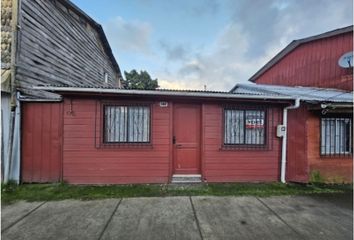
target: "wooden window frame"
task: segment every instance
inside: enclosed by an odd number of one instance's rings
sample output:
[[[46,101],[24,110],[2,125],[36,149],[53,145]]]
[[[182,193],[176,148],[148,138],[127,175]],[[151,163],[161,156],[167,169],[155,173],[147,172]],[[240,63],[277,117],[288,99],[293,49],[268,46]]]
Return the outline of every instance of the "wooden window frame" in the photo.
[[[153,116],[153,103],[149,102],[143,102],[117,101],[98,101],[96,104],[96,116],[95,144],[96,148],[117,148],[137,150],[140,149],[153,149],[153,122],[152,124]],[[105,129],[105,106],[127,106],[125,107],[133,106],[148,107],[150,112],[149,131],[149,142],[106,142],[104,137]]]

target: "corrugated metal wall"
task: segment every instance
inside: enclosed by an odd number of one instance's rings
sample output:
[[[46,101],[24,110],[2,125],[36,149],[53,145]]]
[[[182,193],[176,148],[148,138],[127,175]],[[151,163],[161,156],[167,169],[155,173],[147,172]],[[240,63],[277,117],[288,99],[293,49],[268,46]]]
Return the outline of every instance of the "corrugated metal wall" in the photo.
[[[22,182],[57,182],[61,180],[61,171],[62,167],[61,163],[62,159],[62,130],[63,124],[62,103],[23,103],[22,128],[22,155],[21,178]]]
[[[353,32],[319,40],[300,45],[257,79],[255,83],[264,84],[272,84],[292,86],[303,86],[322,87],[335,88],[353,91],[353,74],[352,69],[344,69],[338,66],[338,60],[345,52],[353,51]]]

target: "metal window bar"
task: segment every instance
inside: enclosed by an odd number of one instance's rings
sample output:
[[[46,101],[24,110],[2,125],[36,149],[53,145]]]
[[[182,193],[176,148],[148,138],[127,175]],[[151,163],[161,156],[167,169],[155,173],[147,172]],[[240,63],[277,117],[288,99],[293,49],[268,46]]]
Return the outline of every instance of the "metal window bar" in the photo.
[[[227,145],[244,145],[251,146],[252,149],[252,145],[265,145],[265,110],[250,110],[228,109],[224,109],[224,144]]]
[[[320,150],[322,155],[348,155],[352,153],[352,118],[321,118],[321,146]]]
[[[106,106],[104,110],[105,111],[104,128],[104,142],[109,143],[150,143],[150,108],[146,106]]]

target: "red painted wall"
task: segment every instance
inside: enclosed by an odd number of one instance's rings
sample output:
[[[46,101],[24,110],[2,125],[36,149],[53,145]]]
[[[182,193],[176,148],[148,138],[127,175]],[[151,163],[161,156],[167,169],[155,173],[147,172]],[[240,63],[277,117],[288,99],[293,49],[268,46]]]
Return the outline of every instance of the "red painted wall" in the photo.
[[[62,103],[22,103],[22,145],[21,177],[22,182],[58,182],[61,178],[62,142],[62,128],[63,124],[62,117]]]
[[[307,132],[309,128],[307,125],[307,118],[308,112],[306,107],[303,106],[297,109],[288,110],[288,131],[287,135],[288,139],[287,146],[287,163],[286,180],[292,182],[308,182],[309,171],[307,155],[307,142],[312,140],[307,138]]]
[[[158,102],[153,104],[152,109],[152,145],[150,148],[114,147],[108,148],[96,146],[95,137],[95,127],[97,136],[101,131],[99,123],[95,122],[100,120],[100,106],[96,100],[82,99],[74,99],[70,107],[70,99],[65,99],[64,106],[64,131],[63,174],[64,180],[70,183],[81,184],[139,183],[163,183],[168,182],[170,167],[170,106],[163,108],[159,107]],[[67,113],[71,107],[73,114],[71,115]]]
[[[151,146],[143,147],[106,147],[101,145],[99,137],[102,131],[101,116],[101,104],[99,100],[79,98],[72,99],[66,98],[62,104],[28,103],[24,106],[23,124],[24,130],[22,177],[23,182],[39,182],[58,181],[62,167],[62,179],[68,183],[79,184],[168,183],[172,174],[172,117],[173,102],[169,102],[168,107],[160,107],[158,101],[152,102],[152,125]],[[272,107],[267,112],[268,123],[267,128],[267,144],[266,149],[222,149],[223,109],[221,104],[204,103],[202,107],[202,122],[201,129],[202,141],[201,152],[202,174],[207,182],[233,182],[278,181],[280,168],[280,148],[281,140],[276,137],[275,129],[277,124],[281,123],[281,108]],[[125,100],[114,100],[116,104]],[[57,164],[49,164],[48,160]],[[63,136],[60,127],[62,126]]]
[[[202,131],[203,137],[203,151],[202,155],[203,159],[202,164],[204,178],[209,182],[245,182],[268,181],[278,181],[280,176],[280,153],[281,143],[280,139],[276,137],[276,125],[281,123],[282,112],[280,108],[272,108],[267,111],[268,123],[273,122],[273,125],[268,124],[267,139],[269,146],[269,150],[253,149],[248,150],[244,149],[237,149],[231,150],[221,149],[223,136],[223,110],[220,105],[212,104],[203,104],[203,127]]]
[[[352,70],[344,69],[338,66],[338,59],[345,53],[353,50],[353,34],[352,32],[314,41],[300,45],[282,59],[271,68],[261,75],[256,81],[256,83],[263,84],[270,84],[294,86],[309,86],[335,88],[353,91],[353,75]]]
[[[320,116],[310,113],[307,120],[308,132],[308,138],[307,147],[308,151],[307,155],[309,164],[309,168],[310,172],[318,172],[323,179],[327,182],[334,183],[353,183],[353,156],[331,157],[325,157],[320,155]]]

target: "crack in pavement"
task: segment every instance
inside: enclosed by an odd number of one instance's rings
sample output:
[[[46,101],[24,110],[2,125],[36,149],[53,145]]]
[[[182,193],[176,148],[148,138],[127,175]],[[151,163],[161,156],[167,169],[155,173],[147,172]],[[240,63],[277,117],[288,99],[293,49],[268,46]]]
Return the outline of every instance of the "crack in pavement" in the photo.
[[[118,202],[110,217],[104,227],[102,231],[99,236],[98,240],[102,239],[102,238],[104,234],[104,233],[108,227],[108,226],[113,218],[114,215],[118,209],[123,199],[121,198]]]
[[[282,222],[294,232],[300,237],[303,239],[307,239],[305,237],[289,224],[279,215],[271,208],[264,202],[259,198],[258,197],[254,197],[263,205],[272,213]]]
[[[15,225],[19,222],[21,221],[35,211],[46,203],[48,202],[46,201],[40,204],[24,215],[18,219],[2,230],[1,229],[1,233],[3,233]]]
[[[189,198],[192,208],[193,213],[196,220],[197,227],[199,232],[199,234],[202,240],[204,239],[202,233],[199,220],[198,219],[196,212],[191,196],[189,196]]]

